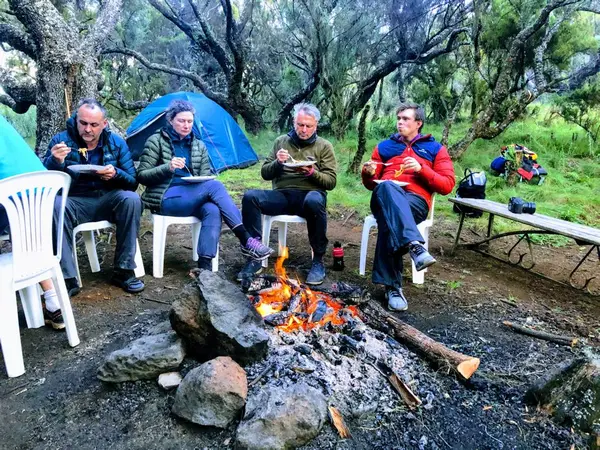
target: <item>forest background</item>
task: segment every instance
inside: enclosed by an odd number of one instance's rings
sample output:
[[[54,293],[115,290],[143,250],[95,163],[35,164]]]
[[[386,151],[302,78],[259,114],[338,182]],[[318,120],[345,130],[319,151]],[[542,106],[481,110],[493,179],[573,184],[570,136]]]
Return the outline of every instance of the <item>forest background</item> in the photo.
[[[488,177],[488,198],[503,202],[516,195],[537,203],[539,212],[580,223],[600,226],[600,106],[599,3],[589,0],[416,0],[412,1],[314,0],[239,1],[217,0],[0,0],[0,110],[41,156],[53,134],[64,128],[65,118],[81,97],[96,97],[107,106],[114,125],[125,128],[141,108],[165,93],[182,90],[200,91],[229,111],[243,126],[259,156],[266,155],[276,134],[289,130],[293,105],[304,100],[316,104],[322,112],[319,134],[333,140],[340,165],[339,186],[330,194],[329,207],[367,214],[369,193],[360,184],[357,172],[375,144],[395,131],[395,106],[403,100],[424,104],[427,116],[425,130],[447,145],[459,176],[464,168],[487,169],[504,144],[519,143],[536,152],[549,175],[542,186],[520,183],[510,187],[503,178]],[[224,173],[222,179],[234,193],[268,184],[259,180],[258,167]],[[441,213],[451,214],[447,202],[438,202]],[[564,240],[541,236],[557,246]]]

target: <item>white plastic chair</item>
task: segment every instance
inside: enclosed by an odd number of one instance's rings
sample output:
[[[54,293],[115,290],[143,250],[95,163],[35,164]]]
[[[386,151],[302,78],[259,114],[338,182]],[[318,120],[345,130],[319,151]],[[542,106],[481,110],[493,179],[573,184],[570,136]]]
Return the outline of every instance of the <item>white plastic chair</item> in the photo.
[[[278,230],[278,256],[282,256],[283,250],[287,245],[287,235],[288,223],[306,223],[306,219],[296,215],[280,215],[274,216],[262,215],[262,237],[264,245],[268,245],[270,241],[270,234],[273,223],[277,222],[279,223]],[[262,261],[262,267],[268,267],[268,258]]]
[[[13,377],[22,375],[25,371],[22,352],[15,291],[28,290],[30,295],[20,296],[28,323],[32,322],[43,324],[44,320],[40,299],[37,293],[37,283],[51,277],[54,284],[65,323],[68,342],[73,347],[79,344],[79,340],[70,301],[60,266],[64,209],[71,180],[70,176],[62,172],[44,171],[14,176],[0,181],[0,202],[6,210],[11,230],[12,253],[0,255],[0,342],[8,376]],[[53,212],[56,195],[62,189],[57,238],[57,254],[53,254]],[[31,295],[34,290],[36,295]]]
[[[370,233],[370,229],[377,226],[377,222],[373,215],[370,215],[365,218],[363,227],[361,243],[360,255],[359,272],[363,277],[365,274],[369,235]],[[430,209],[427,218],[416,226],[425,240],[424,246],[428,250],[429,230],[433,224],[435,201],[435,195],[433,195]],[[415,284],[424,284],[424,280],[426,269],[421,271],[417,271],[414,264],[411,259],[412,267],[412,282]]]
[[[115,228],[115,224],[105,220],[101,221],[83,223],[75,227],[73,231],[73,256],[77,272],[77,279],[80,287],[83,286],[77,257],[76,244],[76,237],[79,232],[83,233],[83,237],[90,266],[93,273],[97,273],[101,270],[97,254],[94,232],[101,229],[110,228]],[[145,272],[139,244],[139,240],[136,239],[136,251],[134,259],[136,266],[134,273],[136,277],[143,277]]]
[[[197,252],[197,248],[201,227],[201,221],[195,216],[180,217],[152,214],[153,228],[153,277],[162,279],[164,270],[164,258],[166,243],[167,228],[173,224],[192,224],[192,256],[194,261],[198,261],[199,257]],[[217,273],[218,269],[219,249],[217,245],[217,251],[216,255],[212,260],[212,271]]]

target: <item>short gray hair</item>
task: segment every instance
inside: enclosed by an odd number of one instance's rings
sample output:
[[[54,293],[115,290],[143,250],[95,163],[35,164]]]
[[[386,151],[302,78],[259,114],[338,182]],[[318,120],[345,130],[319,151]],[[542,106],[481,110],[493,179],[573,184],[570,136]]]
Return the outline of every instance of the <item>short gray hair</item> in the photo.
[[[423,107],[416,103],[405,102],[407,103],[402,103],[397,107],[396,114],[397,116],[401,112],[410,109],[414,110],[415,120],[422,122],[422,126],[418,129],[420,131],[425,122],[425,113]]]
[[[316,106],[310,103],[299,103],[294,106],[294,120],[296,120],[299,114],[303,113],[314,117],[317,122],[320,120],[321,116],[320,112]]]
[[[169,122],[173,120],[176,115],[182,112],[190,112],[195,116],[195,109],[191,102],[184,100],[173,100],[169,105],[166,111],[166,118]]]
[[[103,115],[103,119],[107,117],[107,112],[104,106],[94,98],[85,98],[80,100],[77,106],[77,109],[82,108],[80,107],[85,106],[90,109],[99,109]]]

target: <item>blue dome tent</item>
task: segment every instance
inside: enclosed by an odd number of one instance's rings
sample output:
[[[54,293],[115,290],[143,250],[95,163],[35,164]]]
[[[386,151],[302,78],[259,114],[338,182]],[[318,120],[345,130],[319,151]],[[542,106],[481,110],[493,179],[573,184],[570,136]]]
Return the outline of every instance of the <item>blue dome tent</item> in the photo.
[[[258,162],[258,157],[241,129],[231,116],[223,108],[203,94],[187,92],[176,92],[161,97],[151,103],[138,114],[127,130],[127,141],[133,156],[134,160],[138,160],[144,148],[146,140],[155,132],[166,124],[165,113],[170,103],[174,100],[185,100],[191,102],[196,110],[195,121],[192,131],[196,137],[201,139],[207,147],[211,166],[214,173],[219,173],[228,169],[248,167]]]

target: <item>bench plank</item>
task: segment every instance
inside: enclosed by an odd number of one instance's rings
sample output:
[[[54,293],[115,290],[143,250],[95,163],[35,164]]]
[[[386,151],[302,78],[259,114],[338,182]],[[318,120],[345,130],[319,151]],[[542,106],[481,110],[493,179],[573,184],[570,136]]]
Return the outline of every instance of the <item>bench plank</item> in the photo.
[[[536,213],[534,214],[516,214],[509,211],[507,205],[489,200],[482,199],[450,198],[449,201],[457,204],[466,206],[519,222],[532,227],[552,232],[594,245],[600,245],[600,230],[592,227],[563,220]]]

